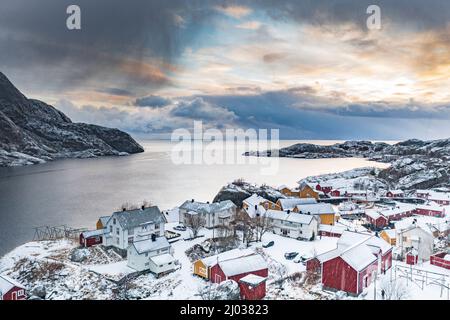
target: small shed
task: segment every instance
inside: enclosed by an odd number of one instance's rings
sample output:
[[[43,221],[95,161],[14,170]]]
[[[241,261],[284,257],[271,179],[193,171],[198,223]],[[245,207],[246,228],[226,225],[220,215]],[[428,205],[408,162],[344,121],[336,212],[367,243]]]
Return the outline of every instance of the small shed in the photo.
[[[241,299],[246,300],[260,300],[264,298],[266,294],[266,282],[267,278],[263,277],[253,274],[248,274],[240,279],[239,282],[240,293]]]
[[[231,279],[239,283],[239,280],[249,274],[257,275],[263,277],[268,277],[268,264],[261,255],[255,254],[253,255],[247,256],[229,260],[223,261],[211,267],[210,272],[210,281],[214,283],[220,283],[223,281]]]
[[[0,300],[25,300],[26,298],[26,290],[24,286],[15,280],[9,277],[4,275],[0,275]]]
[[[103,237],[107,230],[103,229],[97,229],[99,230],[86,231],[81,233],[80,235],[79,242],[81,246],[85,247],[89,247],[103,243]]]
[[[387,218],[378,212],[369,210],[367,210],[366,213],[366,217],[367,221],[372,227],[376,229],[380,229],[388,225],[389,222]]]

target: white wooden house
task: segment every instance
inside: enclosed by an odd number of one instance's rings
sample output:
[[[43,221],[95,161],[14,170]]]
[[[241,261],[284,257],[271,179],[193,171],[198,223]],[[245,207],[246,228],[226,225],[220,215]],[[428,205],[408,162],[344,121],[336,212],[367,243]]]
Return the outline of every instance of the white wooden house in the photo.
[[[273,233],[284,236],[302,240],[311,240],[315,239],[318,234],[319,220],[317,216],[292,212],[288,212],[273,210],[266,210],[266,216],[268,220],[272,227]]]
[[[434,245],[434,238],[432,233],[415,224],[412,225],[403,229],[398,229],[396,223],[396,246],[399,248],[401,257],[404,257],[407,252],[414,251],[417,256],[418,261],[427,261],[433,253]]]
[[[175,269],[177,265],[176,259],[172,256],[173,250],[167,239],[163,236],[159,237],[153,236],[151,238],[134,242],[128,247],[127,260],[128,261],[127,265],[132,268],[138,271],[142,271],[149,270],[157,275],[169,272]]]
[[[113,213],[106,224],[106,229],[107,233],[104,238],[104,245],[107,247],[112,247],[116,248],[118,252],[124,256],[127,254],[127,248],[134,242],[150,238],[152,234],[159,236],[164,235],[166,219],[157,206],[150,207],[133,210],[126,210]]]

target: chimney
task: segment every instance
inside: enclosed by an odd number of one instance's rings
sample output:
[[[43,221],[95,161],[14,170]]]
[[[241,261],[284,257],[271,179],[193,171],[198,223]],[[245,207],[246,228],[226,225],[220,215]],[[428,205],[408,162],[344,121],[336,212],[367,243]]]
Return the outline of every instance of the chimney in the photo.
[[[152,234],[151,237],[152,242],[155,242],[156,240],[156,235],[154,234]]]
[[[125,206],[124,208],[123,206],[122,211],[125,212],[126,210]]]
[[[141,208],[143,210],[145,210],[145,205],[142,205]]]
[[[191,202],[192,204],[194,201],[194,199],[192,199]]]
[[[208,202],[207,200],[207,204],[210,204],[209,200]]]
[[[290,210],[287,210],[287,214],[290,214]]]
[[[257,207],[257,205],[254,206],[255,210],[259,209]]]

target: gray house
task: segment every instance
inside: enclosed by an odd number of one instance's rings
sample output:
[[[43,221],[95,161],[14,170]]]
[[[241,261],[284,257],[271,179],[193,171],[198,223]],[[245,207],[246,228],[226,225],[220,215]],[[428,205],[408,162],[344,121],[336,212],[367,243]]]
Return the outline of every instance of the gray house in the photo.
[[[104,240],[104,245],[108,247],[114,247],[122,256],[126,256],[127,252],[128,246],[134,242],[151,238],[152,233],[158,237],[164,235],[164,230],[166,219],[157,206],[153,206],[151,207],[132,210],[126,210],[113,213],[106,224],[106,229],[107,233]]]
[[[201,215],[205,221],[205,227],[212,228],[216,227],[220,225],[228,225],[231,221],[236,212],[237,207],[232,201],[228,200],[223,201],[214,203],[204,203],[191,200],[192,201],[187,201],[182,204],[179,209],[179,221],[185,225],[189,224],[188,223],[188,216],[193,213]]]

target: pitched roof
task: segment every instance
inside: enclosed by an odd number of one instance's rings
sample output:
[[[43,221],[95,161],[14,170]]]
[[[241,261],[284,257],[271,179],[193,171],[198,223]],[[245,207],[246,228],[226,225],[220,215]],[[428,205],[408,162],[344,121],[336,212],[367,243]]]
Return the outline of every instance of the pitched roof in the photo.
[[[253,206],[261,204],[263,202],[269,201],[268,200],[256,194],[252,194],[251,196],[243,200],[243,202],[247,204],[249,206]]]
[[[317,203],[316,199],[312,198],[282,198],[278,200],[283,210],[293,210],[297,205],[306,204],[315,204]]]
[[[1,294],[5,294],[9,292],[12,288],[17,287],[21,288],[25,288],[24,286],[15,280],[5,275],[0,275],[0,292]]]
[[[266,213],[267,217],[271,219],[286,221],[309,225],[315,217],[312,215],[302,214],[294,212],[288,213],[283,211],[273,210],[267,210]]]
[[[97,230],[93,230],[82,232],[83,237],[86,239],[86,238],[100,236],[108,232],[107,231],[106,229],[99,229]]]
[[[239,281],[250,285],[253,286],[257,286],[263,282],[267,280],[267,278],[266,277],[262,277],[254,274],[248,274],[240,279]]]
[[[107,226],[106,225],[111,216],[103,216],[99,218],[99,219],[103,226]]]
[[[139,209],[123,211],[115,212],[110,218],[116,218],[119,224],[125,229],[133,228],[143,224],[150,223],[162,223],[167,222],[163,214],[162,214],[157,206],[154,206],[143,209]]]
[[[167,264],[173,262],[177,261],[176,260],[173,256],[167,253],[165,254],[159,255],[149,258],[157,265],[162,265]]]
[[[166,237],[162,236],[161,237],[157,237],[154,242],[151,238],[143,240],[133,242],[133,246],[138,253],[139,254],[141,254],[166,248],[170,247],[170,245]]]
[[[268,268],[268,264],[261,255],[255,254],[254,255],[246,256],[220,262],[219,261],[219,265],[222,270],[226,276],[232,276],[245,273],[250,272],[261,270]]]
[[[329,214],[334,214],[335,212],[331,204],[327,203],[316,203],[314,204],[300,204],[296,206],[299,211],[299,212],[306,213],[310,213],[314,215]]]
[[[255,252],[249,248],[245,249],[241,249],[237,248],[238,249],[233,249],[219,254],[201,259],[202,263],[206,266],[212,266],[219,262],[227,260],[234,259],[241,257],[255,254]]]
[[[223,211],[235,208],[236,206],[231,200],[227,200],[219,202],[211,203],[204,203],[195,201],[193,202],[188,200],[183,203],[180,207],[180,209],[185,209],[183,210],[191,211],[203,214],[211,214],[216,212]]]

